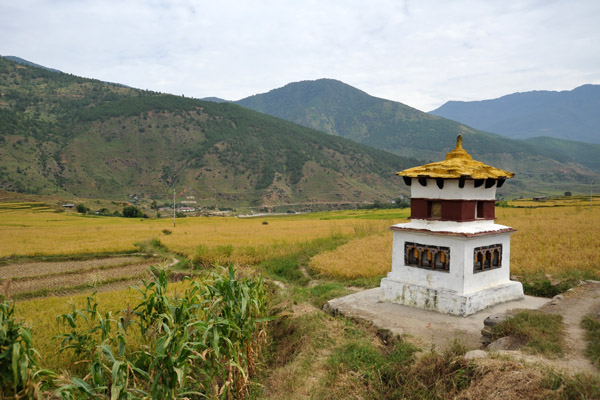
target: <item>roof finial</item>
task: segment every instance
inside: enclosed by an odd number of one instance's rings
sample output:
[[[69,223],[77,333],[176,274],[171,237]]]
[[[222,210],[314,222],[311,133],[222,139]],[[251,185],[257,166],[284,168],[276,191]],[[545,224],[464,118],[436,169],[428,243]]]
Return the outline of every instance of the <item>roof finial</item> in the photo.
[[[462,136],[460,133],[457,137],[456,144],[456,148],[457,150],[461,150],[463,149],[462,144]]]

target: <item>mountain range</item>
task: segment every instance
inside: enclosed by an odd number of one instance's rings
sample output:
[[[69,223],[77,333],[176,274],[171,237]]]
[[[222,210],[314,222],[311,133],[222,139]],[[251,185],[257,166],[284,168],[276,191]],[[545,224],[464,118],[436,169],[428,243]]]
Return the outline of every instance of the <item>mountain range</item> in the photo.
[[[384,201],[408,194],[408,190],[394,172],[428,161],[438,161],[454,147],[457,133],[463,134],[465,147],[477,159],[517,173],[517,177],[501,189],[500,196],[560,193],[587,188],[590,179],[599,179],[598,149],[577,142],[554,140],[514,140],[478,130],[451,120],[427,114],[403,104],[374,97],[341,82],[327,79],[299,82],[233,103],[214,98],[206,101],[152,92],[80,77],[0,57],[0,189],[31,193],[71,195],[122,200],[127,193],[166,200],[174,188],[192,190],[202,205],[271,207],[279,205],[335,205],[379,200]]]
[[[568,91],[535,91],[510,94],[499,98],[480,101],[450,101],[429,113],[435,115],[454,120],[479,129],[500,134],[512,138],[522,139],[542,136],[600,144],[600,85],[587,84]]]
[[[274,206],[282,204],[312,204],[358,202],[393,199],[407,190],[393,172],[417,164],[416,160],[398,156],[250,110],[231,103],[217,103],[145,91],[74,76],[0,58],[0,189],[31,193],[71,195],[124,200],[126,193],[167,200],[173,189],[193,189],[202,205],[237,206]]]
[[[600,146],[572,141],[554,141],[543,139],[514,140],[497,134],[481,131],[458,122],[422,112],[401,103],[374,97],[342,82],[330,79],[291,83],[283,87],[242,99],[236,103],[255,110],[335,135],[340,136],[403,156],[410,156],[431,161],[443,160],[444,154],[453,148],[457,134],[463,134],[465,148],[477,159],[492,165],[515,172],[517,176],[508,187],[507,192],[536,194],[550,191],[555,193],[567,186],[584,190],[582,184],[595,178],[599,172]]]

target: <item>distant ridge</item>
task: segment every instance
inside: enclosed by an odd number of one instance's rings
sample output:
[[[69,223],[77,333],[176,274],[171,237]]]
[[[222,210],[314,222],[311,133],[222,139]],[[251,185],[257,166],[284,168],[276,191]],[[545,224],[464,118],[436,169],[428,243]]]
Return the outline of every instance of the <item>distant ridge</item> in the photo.
[[[1,56],[3,57],[10,60],[22,65],[30,66],[39,68],[52,72],[56,72],[58,73],[63,71],[43,66],[15,56]]]
[[[454,146],[457,134],[463,134],[465,147],[476,159],[499,168],[514,172],[518,175],[505,190],[546,193],[550,190],[557,192],[567,184],[578,182],[582,189],[584,183],[597,176],[600,168],[596,160],[600,159],[600,148],[587,148],[585,143],[567,141],[563,142],[536,140],[527,141],[510,139],[500,135],[479,130],[452,120],[422,112],[404,104],[375,97],[340,81],[332,79],[319,79],[312,81],[294,82],[266,93],[254,95],[240,100],[236,103],[255,110],[361,143],[397,154],[432,161],[441,160]],[[566,145],[570,151],[562,151]]]
[[[534,91],[510,94],[499,98],[487,100],[466,102],[458,101],[450,101],[429,113],[454,120],[476,128],[503,135],[507,137],[521,139],[542,136],[600,144],[600,85],[587,84],[568,91]]]
[[[232,101],[227,100],[217,97],[204,97],[206,98],[202,98],[199,100],[215,102],[218,103],[223,103],[230,102]]]

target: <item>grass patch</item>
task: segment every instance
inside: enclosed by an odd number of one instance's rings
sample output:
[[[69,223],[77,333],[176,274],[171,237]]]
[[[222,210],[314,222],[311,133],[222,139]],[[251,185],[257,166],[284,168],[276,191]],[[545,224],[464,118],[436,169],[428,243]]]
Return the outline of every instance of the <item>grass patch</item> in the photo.
[[[441,352],[433,350],[422,356],[410,372],[404,378],[404,387],[396,391],[398,398],[437,399],[455,398],[460,391],[469,387],[474,377],[475,365],[471,362],[464,359],[466,349],[462,343],[456,340],[450,344]]]
[[[379,380],[388,378],[393,375],[393,370],[399,365],[413,362],[413,355],[417,349],[413,346],[404,342],[397,343],[389,349],[380,350],[371,342],[364,340],[351,341],[336,349],[328,360],[329,369],[335,370],[340,368],[347,369],[361,374],[368,380]]]
[[[572,376],[557,373],[553,371],[549,371],[543,382],[543,386],[553,391],[556,399],[574,400],[577,399],[600,399],[600,375],[577,374]]]
[[[600,320],[596,317],[590,315],[584,317],[581,322],[581,326],[586,330],[586,334],[587,344],[585,354],[599,370],[600,368]]]
[[[294,295],[294,301],[297,302],[308,301],[315,306],[321,309],[325,303],[331,299],[344,296],[353,293],[342,284],[337,282],[326,282],[310,287],[304,287],[296,288]]]
[[[543,278],[545,279],[523,280],[523,289],[525,294],[533,296],[551,298],[557,295],[565,292],[569,289],[577,285],[577,281],[570,279],[558,282],[559,283],[552,283],[549,279]]]
[[[450,345],[441,353],[434,351],[425,354],[416,362],[414,355],[417,349],[413,346],[401,340],[389,346],[380,347],[368,340],[368,336],[363,334],[362,338],[351,340],[335,349],[328,361],[329,373],[323,386],[336,394],[328,398],[345,397],[349,395],[344,393],[346,383],[341,388],[339,382],[352,381],[355,388],[360,382],[358,393],[361,387],[367,398],[382,399],[437,399],[454,398],[462,390],[470,386],[474,373],[474,365],[464,359],[464,346],[456,342]]]
[[[563,350],[564,324],[563,326],[562,316],[554,314],[548,314],[533,310],[519,312],[491,329],[495,338],[506,336],[515,336],[524,340],[525,344],[525,348],[534,353],[538,353],[550,357],[562,356]]]
[[[304,286],[310,281],[310,278],[306,276],[300,271],[300,267],[302,255],[299,253],[284,256],[271,259],[264,262],[261,265],[272,278],[299,285]]]
[[[342,245],[348,241],[347,237],[339,235],[333,235],[323,238],[319,238],[311,241],[299,244],[297,250],[283,256],[275,257],[269,259],[262,262],[261,266],[272,278],[304,286],[310,281],[309,277],[302,273],[299,267],[307,265],[311,257],[322,252],[332,250]]]

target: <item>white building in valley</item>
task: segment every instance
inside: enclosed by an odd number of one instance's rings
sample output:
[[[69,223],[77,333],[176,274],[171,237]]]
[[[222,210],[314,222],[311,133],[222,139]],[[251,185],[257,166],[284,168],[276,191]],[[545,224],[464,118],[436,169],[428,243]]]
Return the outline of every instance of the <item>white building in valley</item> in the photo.
[[[514,229],[494,223],[496,188],[502,186],[507,178],[514,177],[513,173],[495,168],[474,160],[462,147],[462,137],[458,135],[456,148],[447,154],[446,160],[408,169],[398,173],[411,188],[411,222],[393,225],[393,252],[391,272],[381,282],[382,300],[461,316],[465,316],[499,303],[524,298],[521,282],[510,281],[510,236]]]

